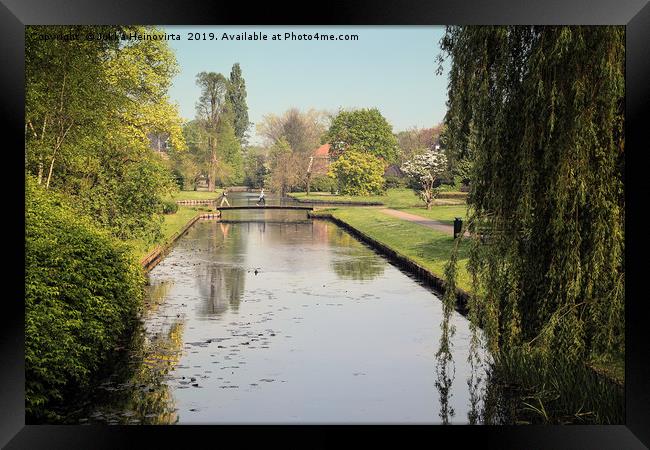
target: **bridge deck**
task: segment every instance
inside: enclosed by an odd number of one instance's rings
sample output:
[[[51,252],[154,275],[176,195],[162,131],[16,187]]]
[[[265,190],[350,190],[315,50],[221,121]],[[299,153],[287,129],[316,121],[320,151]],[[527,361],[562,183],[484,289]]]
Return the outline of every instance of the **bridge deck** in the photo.
[[[242,210],[253,209],[257,210],[268,209],[294,210],[313,210],[313,207],[305,206],[282,206],[276,205],[260,206],[249,205],[245,206],[219,206],[215,208],[220,211],[225,210]]]

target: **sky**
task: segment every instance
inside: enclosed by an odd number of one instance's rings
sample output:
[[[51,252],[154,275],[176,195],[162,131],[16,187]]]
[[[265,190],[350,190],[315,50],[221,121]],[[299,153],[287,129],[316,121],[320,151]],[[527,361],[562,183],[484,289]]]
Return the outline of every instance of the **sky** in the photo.
[[[168,40],[169,44],[175,51],[180,70],[170,90],[170,98],[179,104],[181,116],[187,120],[193,119],[200,92],[194,81],[197,73],[204,71],[218,72],[228,77],[234,63],[239,63],[245,80],[250,122],[257,123],[267,114],[279,115],[293,106],[302,110],[315,109],[336,113],[339,109],[378,108],[396,132],[414,128],[432,127],[443,120],[446,108],[448,62],[442,75],[436,74],[439,43],[445,27],[421,26],[395,27],[384,26],[360,27],[252,26],[248,27],[220,26],[169,26],[163,28],[166,33],[180,34],[180,40]],[[359,40],[284,40],[285,32],[298,35],[319,33],[338,36],[356,34]],[[233,35],[244,33],[266,33],[268,40],[246,41],[222,40],[223,34]],[[189,40],[188,33],[206,33],[206,40]],[[262,143],[252,126],[250,144]],[[272,36],[279,33],[282,39],[274,42]],[[213,33],[217,40],[210,40],[209,33]]]

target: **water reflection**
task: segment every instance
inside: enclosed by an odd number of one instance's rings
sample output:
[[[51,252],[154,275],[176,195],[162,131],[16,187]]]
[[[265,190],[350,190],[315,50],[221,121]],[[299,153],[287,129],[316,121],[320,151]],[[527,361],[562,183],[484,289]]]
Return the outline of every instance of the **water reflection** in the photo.
[[[348,280],[372,280],[379,276],[383,275],[386,261],[367,251],[365,247],[359,246],[359,242],[351,235],[338,227],[331,226],[326,229],[329,235],[329,240],[336,243],[337,249],[336,257],[332,260],[331,264],[332,268],[341,279]]]
[[[244,249],[245,245],[242,235],[242,230],[236,227],[231,231],[232,225],[219,222],[209,222],[213,229],[207,242],[211,243],[205,251],[210,259],[196,266],[196,281],[201,297],[205,299],[200,310],[201,315],[220,315],[229,308],[236,312],[243,295],[245,286],[245,270],[243,266],[245,259]]]
[[[97,387],[87,406],[70,418],[72,422],[86,424],[92,423],[117,424],[172,424],[178,422],[178,416],[173,395],[168,384],[169,374],[175,370],[181,356],[184,324],[183,320],[174,320],[169,323],[162,324],[158,331],[150,331],[140,328],[134,335],[127,352],[117,362],[114,373]],[[160,284],[149,290],[153,299],[161,292],[170,288]],[[158,305],[154,300],[150,305]]]
[[[124,401],[117,417],[126,423],[475,423],[483,405],[480,396],[485,377],[480,366],[467,361],[471,333],[467,321],[454,313],[444,317],[442,303],[435,294],[332,223],[321,221],[305,223],[224,223],[203,220],[191,228],[163,261],[150,272],[150,312],[145,319],[142,352],[132,352],[132,391],[110,392]],[[464,382],[472,378],[474,389]]]
[[[439,416],[442,420],[442,424],[447,425],[455,414],[454,408],[450,404],[450,400],[453,395],[451,391],[455,375],[455,368],[452,351],[452,347],[453,343],[452,339],[456,328],[450,322],[453,311],[449,304],[445,304],[443,299],[443,315],[441,323],[441,333],[439,341],[439,347],[436,356],[436,371],[437,377],[435,384],[439,394]]]

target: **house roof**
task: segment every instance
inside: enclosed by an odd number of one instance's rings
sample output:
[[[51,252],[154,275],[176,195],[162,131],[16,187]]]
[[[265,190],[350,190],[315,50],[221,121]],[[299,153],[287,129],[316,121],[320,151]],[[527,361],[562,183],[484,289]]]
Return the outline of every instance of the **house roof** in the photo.
[[[405,175],[399,166],[395,164],[390,164],[385,170],[384,174],[385,176],[389,176],[404,177]]]
[[[328,157],[329,155],[330,144],[323,144],[323,145],[319,147],[313,151],[313,156],[318,157]]]

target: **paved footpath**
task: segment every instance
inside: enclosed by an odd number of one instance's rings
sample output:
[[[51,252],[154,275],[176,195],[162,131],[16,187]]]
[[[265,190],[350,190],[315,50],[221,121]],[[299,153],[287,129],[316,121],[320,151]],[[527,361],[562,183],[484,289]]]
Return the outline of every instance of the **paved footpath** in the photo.
[[[403,220],[413,222],[432,229],[453,235],[453,226],[445,224],[441,222],[413,214],[397,210],[385,208],[380,210],[381,212]],[[465,236],[469,235],[466,231]]]

